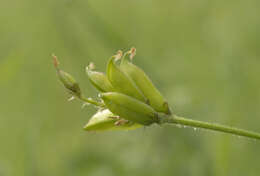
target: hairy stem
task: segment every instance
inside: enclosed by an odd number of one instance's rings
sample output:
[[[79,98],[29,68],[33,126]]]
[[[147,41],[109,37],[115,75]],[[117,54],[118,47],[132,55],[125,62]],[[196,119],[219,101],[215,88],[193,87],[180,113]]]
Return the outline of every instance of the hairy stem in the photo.
[[[260,133],[258,133],[241,129],[237,128],[231,127],[224,125],[213,123],[211,123],[200,121],[189,119],[183,117],[179,117],[175,115],[171,116],[169,116],[165,122],[168,123],[178,124],[191,127],[205,129],[227,133],[239,136],[242,136],[254,139],[256,139],[260,140]]]

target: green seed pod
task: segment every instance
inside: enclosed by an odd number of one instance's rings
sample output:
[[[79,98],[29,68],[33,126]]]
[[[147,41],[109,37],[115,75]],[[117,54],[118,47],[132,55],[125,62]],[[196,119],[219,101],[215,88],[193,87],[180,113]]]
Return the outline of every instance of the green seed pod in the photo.
[[[136,99],[121,93],[113,92],[109,92],[107,93],[102,93],[100,96],[103,100],[108,109],[113,113],[116,114],[125,119],[139,124],[145,125],[149,125],[153,123],[158,123],[159,121],[157,113],[153,110],[153,108],[146,104]]]
[[[135,48],[132,48],[131,50],[124,55],[124,57],[121,62],[120,66],[121,70],[131,78],[135,83],[139,89],[148,100],[149,103],[156,111],[161,112],[168,114],[171,114],[168,104],[164,98],[158,90],[153,84],[152,82],[142,69],[141,69],[135,65],[130,62],[135,54]]]
[[[58,68],[58,61],[56,56],[53,56],[54,63],[55,69],[56,67],[58,77],[65,87],[66,88],[67,88],[72,95],[79,97],[81,96],[81,91],[79,85],[73,77],[69,74]]]
[[[142,93],[131,79],[123,72],[121,70],[115,63],[115,59],[117,59],[117,56],[112,56],[109,60],[108,64],[107,65],[107,75],[109,80],[116,91],[117,92],[123,93],[127,95],[135,98],[141,101],[146,102],[146,99]]]
[[[63,84],[70,92],[71,93],[76,96],[79,97],[80,97],[81,93],[81,92],[80,88],[78,84],[73,77],[69,74],[61,70],[58,70],[57,73],[59,78]]]
[[[135,122],[125,121],[125,123],[118,124],[116,123],[121,121],[120,120],[116,118],[116,116],[111,112],[107,109],[104,110],[100,111],[99,111],[91,117],[91,118],[84,128],[87,131],[99,131],[118,130],[132,130],[137,128],[142,127],[142,125],[134,123]]]
[[[105,74],[100,72],[97,72],[92,70],[88,67],[87,66],[86,70],[88,77],[93,86],[96,87],[99,91],[104,92],[113,92],[114,90],[113,86],[112,85]]]

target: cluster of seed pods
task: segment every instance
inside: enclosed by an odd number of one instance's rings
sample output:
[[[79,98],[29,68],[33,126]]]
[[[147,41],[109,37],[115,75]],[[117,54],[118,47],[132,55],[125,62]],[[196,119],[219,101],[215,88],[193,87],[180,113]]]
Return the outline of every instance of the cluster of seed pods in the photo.
[[[172,114],[167,102],[143,70],[132,63],[133,58],[136,53],[136,49],[134,48],[124,54],[120,51],[108,60],[106,74],[94,70],[94,64],[90,64],[86,69],[88,77],[93,86],[99,91],[99,99],[95,100],[91,98],[85,98],[82,93],[79,85],[72,76],[59,68],[59,64],[56,56],[53,56],[54,64],[58,77],[64,86],[72,96],[73,98],[77,98],[88,104],[92,104],[98,107],[98,111],[92,116],[84,128],[87,131],[127,130],[132,130],[144,126],[148,126],[155,123],[160,124],[168,123],[193,127],[195,129],[200,128],[228,133],[235,135],[242,136],[254,139],[260,139],[260,134],[258,133],[241,129],[218,124],[189,119]]]
[[[84,128],[85,130],[92,131],[117,130],[128,130],[150,125],[154,123],[159,123],[159,114],[171,115],[171,112],[167,102],[142,69],[132,63],[133,58],[136,53],[136,49],[132,47],[132,49],[123,54],[122,51],[118,51],[118,53],[110,58],[109,59],[107,65],[106,73],[98,72],[94,70],[94,65],[90,64],[86,69],[88,77],[91,83],[99,92],[99,96],[100,100],[97,102],[84,98],[82,95],[78,84],[72,76],[58,68],[58,62],[55,56],[54,58],[54,64],[57,70],[58,76],[65,87],[73,96],[86,101],[100,107],[96,114],[94,114]]]

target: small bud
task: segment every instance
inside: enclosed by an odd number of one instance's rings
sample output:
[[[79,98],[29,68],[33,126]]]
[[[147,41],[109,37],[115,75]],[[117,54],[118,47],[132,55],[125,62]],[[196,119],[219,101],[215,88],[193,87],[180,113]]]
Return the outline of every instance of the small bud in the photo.
[[[115,114],[118,115],[124,119],[140,124],[145,125],[149,125],[153,123],[158,123],[159,121],[157,113],[148,105],[136,99],[121,93],[113,92],[109,92],[107,93],[102,93],[101,96],[105,104],[110,111]]]
[[[99,111],[94,115],[91,118],[84,128],[87,131],[98,131],[117,130],[130,130],[142,127],[142,125],[127,121],[123,119],[114,118],[114,117],[118,117],[111,112],[107,109],[101,111]],[[121,125],[120,123],[121,120]],[[123,122],[124,120],[124,124]]]
[[[65,87],[66,88],[67,88],[72,95],[79,97],[81,96],[81,92],[80,88],[78,84],[73,77],[69,74],[58,68],[59,63],[56,56],[54,55],[53,54],[53,58],[55,69],[56,67],[58,77]]]
[[[136,52],[135,48],[132,48],[131,50],[124,55],[124,57],[121,62],[120,67],[123,72],[130,77],[137,86],[139,89],[148,100],[149,103],[156,111],[161,112],[168,114],[171,114],[168,104],[157,88],[154,86],[152,82],[142,69],[133,64],[128,60],[132,59]]]
[[[105,74],[100,72],[92,71],[94,70],[90,69],[92,67],[93,69],[93,64],[91,67],[91,63],[87,68],[86,66],[86,71],[89,79],[93,86],[97,88],[99,91],[104,92],[109,92],[114,91],[114,89],[112,85]]]
[[[142,93],[131,79],[123,72],[121,70],[115,63],[115,60],[116,56],[112,56],[109,60],[109,61],[107,65],[107,75],[108,79],[111,83],[117,93],[118,92],[123,93],[127,95],[135,98],[141,101],[146,102],[146,99]]]

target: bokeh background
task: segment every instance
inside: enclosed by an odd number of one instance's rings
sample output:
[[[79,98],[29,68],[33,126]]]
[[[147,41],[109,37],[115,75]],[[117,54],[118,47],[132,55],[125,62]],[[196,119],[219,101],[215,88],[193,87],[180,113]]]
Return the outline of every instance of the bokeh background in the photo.
[[[229,0],[199,1],[185,0],[164,1],[146,0],[85,0],[46,0],[42,1],[28,0],[5,0],[0,3],[0,142],[0,176],[156,176],[160,175],[167,176],[177,175],[186,176],[226,176],[257,176],[260,172],[260,142],[228,135],[189,128],[178,128],[174,126],[154,127],[125,132],[87,133],[82,128],[95,111],[90,105],[82,110],[80,101],[67,102],[68,95],[57,78],[52,63],[51,53],[55,53],[59,58],[62,68],[73,75],[79,82],[86,96],[96,97],[97,93],[87,79],[84,68],[90,61],[94,62],[99,70],[105,70],[107,59],[119,49],[126,50],[133,46],[137,48],[135,63],[144,69],[169,102],[176,114],[195,119],[226,124],[260,132],[260,48],[260,0]]]

